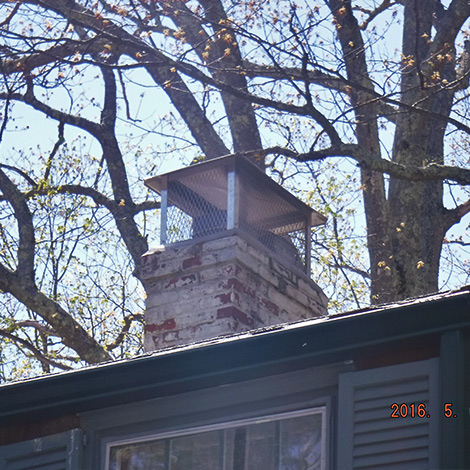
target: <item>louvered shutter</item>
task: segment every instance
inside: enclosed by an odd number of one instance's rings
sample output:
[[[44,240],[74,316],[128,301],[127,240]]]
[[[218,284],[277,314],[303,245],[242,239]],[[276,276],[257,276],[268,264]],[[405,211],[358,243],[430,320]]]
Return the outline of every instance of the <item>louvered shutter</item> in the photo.
[[[79,428],[71,431],[35,439],[6,446],[0,447],[0,469],[5,470],[81,470],[81,452],[83,441],[82,432]]]
[[[438,403],[439,393],[439,359],[431,360],[344,374],[340,375],[339,390],[338,433],[338,470],[354,469],[375,470],[429,470],[438,468],[438,428],[440,408]],[[391,403],[406,404],[425,404],[428,417],[391,418]]]

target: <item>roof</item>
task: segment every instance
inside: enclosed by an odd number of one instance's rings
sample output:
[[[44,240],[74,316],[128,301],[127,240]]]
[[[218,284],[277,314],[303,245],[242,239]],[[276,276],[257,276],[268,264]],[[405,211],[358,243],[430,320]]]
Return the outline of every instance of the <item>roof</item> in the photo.
[[[160,351],[127,360],[106,363],[78,370],[0,385],[0,423],[9,422],[27,414],[29,418],[43,416],[53,417],[63,413],[75,413],[206,388],[334,362],[350,360],[358,349],[405,340],[415,340],[455,329],[470,327],[470,286],[459,290],[319,319],[296,322],[242,334]]]

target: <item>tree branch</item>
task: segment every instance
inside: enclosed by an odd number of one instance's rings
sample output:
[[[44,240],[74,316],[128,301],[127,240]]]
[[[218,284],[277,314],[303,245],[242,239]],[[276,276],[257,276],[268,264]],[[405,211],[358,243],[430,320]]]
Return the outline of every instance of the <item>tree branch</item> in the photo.
[[[3,22],[0,23],[0,27],[7,26],[9,25],[14,16],[18,11],[20,6],[20,2],[17,2],[15,6],[12,9],[10,13]]]
[[[0,329],[0,335],[6,338],[19,344],[29,350],[34,356],[37,359],[43,364],[64,370],[72,370],[72,368],[66,365],[53,360],[44,355],[35,347],[30,343],[24,339],[10,333],[4,329]]]
[[[98,342],[88,334],[84,328],[67,312],[55,301],[51,299],[38,290],[33,281],[11,271],[0,264],[0,290],[9,293],[31,310],[35,312],[39,315],[59,334],[62,339],[64,344],[77,352],[81,359],[91,364],[111,360],[112,358]]]
[[[25,193],[25,197],[29,199],[39,196],[43,196],[53,194],[73,194],[86,196],[91,198],[95,202],[97,206],[104,206],[111,212],[115,211],[119,205],[119,203],[109,198],[93,188],[81,186],[82,185],[65,184],[67,185],[55,186],[37,186],[33,189]]]
[[[0,164],[0,168],[4,168],[5,169],[10,170],[18,174],[28,182],[31,186],[35,187],[37,184],[26,172],[16,167],[10,165],[4,164]]]
[[[452,0],[439,24],[439,26],[431,48],[431,56],[442,50],[446,43],[453,44],[457,35],[465,21],[467,20],[470,15],[470,3],[466,0]]]
[[[443,243],[446,244],[456,244],[462,246],[470,246],[470,242],[465,242],[462,240],[450,240],[444,239]]]
[[[396,178],[415,181],[449,180],[465,186],[470,184],[470,170],[458,167],[435,164],[431,163],[422,167],[408,166],[373,156],[369,155],[358,144],[343,144],[318,151],[312,151],[304,153],[299,153],[293,150],[278,146],[247,152],[241,152],[237,154],[249,157],[262,158],[272,154],[277,154],[292,158],[298,162],[317,161],[334,157],[350,157],[357,161],[360,166],[379,173],[384,173]]]
[[[377,16],[381,13],[386,10],[392,5],[397,4],[395,3],[391,4],[391,0],[383,0],[381,4],[378,7],[371,11],[360,7],[357,7],[357,9],[363,12],[365,12],[369,15],[363,23],[359,26],[361,30],[365,30],[370,22]]]
[[[95,123],[79,116],[71,115],[53,108],[37,99],[34,95],[31,87],[25,94],[15,93],[10,94],[4,93],[0,93],[0,99],[5,99],[9,96],[14,100],[22,102],[29,105],[35,109],[42,112],[47,116],[56,120],[82,129],[87,131],[92,135],[96,137],[101,132],[101,126],[97,123]]]
[[[457,223],[461,221],[464,216],[470,213],[470,199],[464,203],[451,210],[448,210],[446,213],[445,218],[447,229]]]
[[[191,123],[191,116],[185,116],[188,103],[195,99],[189,91],[180,97],[174,90],[179,86],[186,86],[171,70],[178,70],[204,84],[213,86],[223,92],[228,92],[237,98],[241,98],[252,103],[283,111],[311,117],[321,125],[334,144],[339,143],[339,137],[336,131],[327,118],[316,108],[310,105],[298,106],[256,96],[240,88],[235,87],[221,80],[217,80],[207,75],[198,68],[182,61],[173,60],[157,49],[153,48],[108,20],[105,27],[102,20],[98,20],[93,14],[72,0],[64,4],[59,4],[53,0],[40,0],[27,3],[39,4],[49,8],[69,19],[73,19],[79,24],[90,29],[108,39],[118,46],[121,51],[134,59],[139,56],[139,62],[144,65],[156,80],[167,92],[177,108],[185,118],[186,123]],[[43,110],[58,120],[64,119],[67,123],[81,127],[96,135],[96,124],[83,120],[89,128],[81,126],[78,122],[72,122],[76,116],[68,116],[68,120],[65,120],[62,113],[43,104],[39,104],[34,101],[32,96],[27,102],[21,95],[16,95],[12,98],[21,100],[29,104],[36,103],[35,109]],[[213,153],[209,145],[204,150],[207,156]],[[206,132],[214,132],[211,125],[206,126]],[[225,147],[223,152],[213,156],[219,156],[228,151]]]
[[[459,218],[460,219],[470,212],[470,200],[469,200],[459,206],[455,209],[457,214]]]
[[[46,181],[50,178],[49,177],[52,165],[52,162],[60,147],[65,141],[64,136],[64,122],[60,121],[58,127],[58,138],[50,154],[47,162],[43,180]]]
[[[135,209],[136,213],[143,212],[141,211],[154,210],[161,208],[160,201],[143,201],[145,202],[135,204]]]
[[[25,193],[25,198],[30,199],[39,196],[43,196],[53,194],[70,194],[81,195],[89,197],[94,201],[97,206],[102,206],[108,209],[112,213],[116,214],[121,206],[119,205],[120,201],[113,200],[93,188],[82,186],[80,185],[67,184],[59,186],[35,187],[35,189],[30,190]],[[160,209],[160,201],[143,201],[145,202],[133,204],[133,213],[137,214],[143,211]]]
[[[106,351],[111,351],[118,347],[124,340],[126,335],[128,332],[132,324],[132,322],[136,321],[143,322],[144,317],[143,314],[131,314],[124,317],[124,324],[120,332],[114,341],[110,344],[106,346]]]
[[[90,39],[77,41],[69,39],[62,39],[65,43],[52,46],[48,49],[43,51],[28,54],[18,58],[0,60],[0,73],[7,75],[18,73],[28,73],[39,67],[44,66],[57,61],[63,61],[68,57],[75,56],[77,53],[82,54],[90,54],[102,52],[106,43],[105,39],[99,37]],[[72,60],[71,63],[78,63],[78,61]]]
[[[35,320],[26,320],[20,321],[15,323],[12,327],[7,330],[11,332],[19,328],[27,327],[31,327],[36,329],[41,335],[48,336],[61,337],[54,330],[39,322]]]
[[[19,241],[17,256],[18,260],[17,265],[17,272],[23,277],[31,281],[34,279],[34,260],[35,240],[34,229],[31,212],[30,212],[25,198],[23,194],[0,168],[0,188],[4,196],[10,203],[14,211],[18,227]]]

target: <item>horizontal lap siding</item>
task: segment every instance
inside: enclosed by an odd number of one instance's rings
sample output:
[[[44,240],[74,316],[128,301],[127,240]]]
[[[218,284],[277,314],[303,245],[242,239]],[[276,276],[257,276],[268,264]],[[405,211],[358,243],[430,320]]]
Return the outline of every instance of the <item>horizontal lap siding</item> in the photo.
[[[339,462],[338,469],[348,468],[369,470],[430,469],[435,464],[432,457],[435,453],[432,427],[437,425],[438,419],[436,408],[438,362],[434,360],[417,363],[345,374],[340,378],[339,435],[338,443],[339,451]],[[415,417],[400,418],[391,418],[391,403],[415,405]],[[432,418],[417,416],[417,406],[422,403],[426,405],[426,411]]]

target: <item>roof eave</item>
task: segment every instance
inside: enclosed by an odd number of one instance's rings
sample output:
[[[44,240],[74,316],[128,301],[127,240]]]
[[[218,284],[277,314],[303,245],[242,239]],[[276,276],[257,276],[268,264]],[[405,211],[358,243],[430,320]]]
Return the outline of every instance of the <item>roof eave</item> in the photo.
[[[431,300],[416,301],[317,320],[306,321],[275,327],[268,330],[248,333],[166,351],[161,351],[134,359],[104,364],[84,369],[0,386],[0,422],[16,420],[19,416],[56,415],[63,413],[74,413],[141,400],[201,389],[303,368],[351,359],[354,351],[360,348],[407,339],[423,337],[455,329],[470,327],[470,292],[466,290],[436,297]]]

